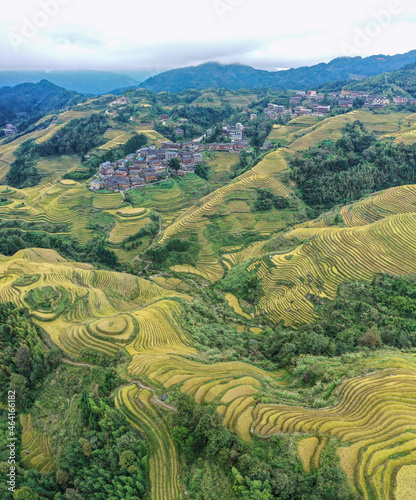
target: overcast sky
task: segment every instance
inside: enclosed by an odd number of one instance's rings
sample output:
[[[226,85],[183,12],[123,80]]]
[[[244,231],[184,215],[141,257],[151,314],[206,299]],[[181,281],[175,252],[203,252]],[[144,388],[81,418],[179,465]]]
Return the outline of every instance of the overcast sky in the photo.
[[[416,2],[412,0],[353,0],[343,3],[332,0],[300,0],[294,1],[270,0],[168,0],[151,1],[135,0],[119,0],[108,2],[100,0],[0,0],[0,69],[102,69],[115,71],[144,69],[154,73],[167,69],[213,61],[248,64],[257,68],[272,70],[312,64],[347,55],[397,54],[416,49]]]

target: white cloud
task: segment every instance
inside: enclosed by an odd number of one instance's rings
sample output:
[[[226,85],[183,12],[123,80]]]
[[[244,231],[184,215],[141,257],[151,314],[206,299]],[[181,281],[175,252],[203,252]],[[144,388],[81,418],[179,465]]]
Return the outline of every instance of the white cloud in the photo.
[[[4,69],[47,68],[138,69],[142,68],[163,69],[212,60],[224,62],[239,62],[266,69],[294,66],[325,61],[344,54],[345,45],[356,47],[356,55],[364,56],[376,53],[394,54],[416,48],[413,43],[416,20],[416,6],[412,0],[353,0],[342,6],[328,0],[299,0],[295,3],[271,0],[160,0],[156,3],[133,0],[120,0],[111,3],[95,0],[20,0],[13,2],[1,0],[2,16],[0,23],[0,66]],[[357,30],[364,30],[379,23],[379,33],[358,47],[355,41]]]

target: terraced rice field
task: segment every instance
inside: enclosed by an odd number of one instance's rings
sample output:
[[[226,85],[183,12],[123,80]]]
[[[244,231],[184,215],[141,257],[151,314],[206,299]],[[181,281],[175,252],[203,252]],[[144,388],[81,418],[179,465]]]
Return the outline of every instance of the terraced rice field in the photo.
[[[204,180],[194,174],[190,174],[186,178],[170,179],[168,181],[130,191],[129,194],[133,201],[134,206],[156,211],[162,218],[162,227],[166,227],[190,206],[197,201],[206,190],[208,186]]]
[[[120,208],[123,204],[122,202],[123,198],[121,193],[94,193],[93,200],[93,207],[97,209],[101,209],[108,210]]]
[[[165,355],[150,354],[134,356],[129,368],[129,373],[133,376],[144,376],[154,384],[159,384],[166,388],[177,386],[182,391],[195,398],[198,405],[207,402],[216,404],[218,412],[225,416],[224,424],[228,426],[231,430],[239,434],[242,439],[251,440],[250,429],[253,420],[252,414],[256,403],[255,394],[258,393],[263,383],[279,386],[286,384],[284,371],[276,373],[269,373],[245,363],[237,362],[218,363],[211,365],[207,365],[200,362],[187,359],[177,354]]]
[[[342,131],[346,124],[358,120],[362,121],[366,127],[377,135],[382,136],[399,133],[407,130],[406,124],[409,119],[413,121],[413,114],[409,113],[392,113],[384,115],[375,114],[369,111],[355,110],[348,113],[324,119],[317,124],[302,130],[302,136],[290,143],[290,148],[296,151],[303,150],[315,145],[324,140],[330,139],[335,141],[342,137]],[[287,133],[282,130],[281,134]],[[277,132],[281,129],[277,129]]]
[[[396,143],[400,143],[399,142],[403,143],[408,144],[415,142],[416,138],[416,112],[413,115],[407,116],[402,120],[399,132],[388,134],[386,134],[386,137],[394,137]]]
[[[127,352],[131,355],[152,353],[153,355],[179,352],[185,354],[197,353],[194,348],[189,347],[189,341],[177,324],[176,318],[181,312],[180,306],[172,300],[163,300],[145,308],[135,311],[132,314],[138,325],[138,333],[133,342],[126,347]]]
[[[212,217],[226,210],[229,215],[223,217],[219,223],[223,225],[223,233],[238,232],[252,228],[268,233],[275,232],[277,224],[276,219],[272,217],[268,219],[263,216],[245,212],[242,208],[241,202],[236,205],[236,198],[244,198],[249,199],[255,196],[254,189],[268,187],[276,194],[283,196],[289,196],[289,189],[278,180],[279,174],[287,168],[285,157],[289,152],[283,148],[267,155],[264,159],[251,170],[236,178],[234,182],[216,190],[204,197],[196,204],[181,213],[174,221],[164,229],[159,243],[163,243],[172,237],[180,233],[187,232],[196,233],[202,250],[198,257],[197,266],[185,265],[171,267],[173,271],[198,274],[211,281],[215,281],[223,277],[223,270],[213,246],[215,238],[207,238],[206,233],[206,228],[212,221]]]
[[[318,410],[258,403],[262,391],[287,384],[285,372],[271,373],[242,362],[228,362],[209,365],[201,362],[179,325],[180,305],[169,296],[170,291],[133,276],[107,271],[92,271],[90,267],[70,263],[51,250],[25,250],[11,258],[1,258],[0,271],[3,278],[0,284],[1,301],[5,295],[16,303],[29,290],[45,283],[63,286],[76,306],[54,321],[38,321],[56,343],[77,356],[83,348],[93,348],[112,355],[124,347],[132,357],[128,370],[129,376],[143,378],[164,389],[176,387],[193,397],[199,404],[212,403],[224,418],[224,424],[243,439],[250,440],[253,432],[265,437],[276,432],[299,432],[306,435],[298,444],[299,454],[306,470],[319,467],[321,455],[329,437],[335,437],[346,445],[338,448],[342,466],[357,489],[368,500],[373,489],[380,499],[387,497],[406,482],[395,482],[401,467],[413,464],[416,447],[416,433],[412,433],[416,423],[416,357],[400,356],[374,359],[374,368],[383,370],[365,377],[347,381],[341,386],[341,402],[333,409]],[[121,389],[117,395],[117,404],[149,441],[151,452],[150,468],[153,498],[178,498],[177,469],[175,450],[163,421],[151,404],[151,392],[131,385]],[[110,300],[105,291],[125,298]],[[40,275],[32,284],[27,276],[32,274]],[[15,279],[25,274],[18,286],[12,286]],[[81,300],[88,292],[88,301]]]
[[[20,422],[22,426],[22,446],[21,459],[24,466],[29,469],[34,469],[40,472],[51,472],[56,469],[56,461],[51,446],[49,438],[43,433],[36,431],[33,427],[32,418],[30,414],[26,415],[22,414],[20,417]]]
[[[84,110],[78,109],[76,110],[71,110],[58,115],[58,122],[43,130],[38,130],[24,135],[5,145],[4,140],[0,142],[0,182],[4,182],[10,165],[15,159],[14,153],[19,146],[24,142],[33,138],[38,144],[49,139],[61,128],[74,118],[82,118],[97,112],[92,110]],[[46,174],[50,173],[54,178],[56,175],[53,168],[49,169],[48,166],[48,161],[45,162],[41,162],[40,167]],[[52,114],[41,119],[37,124],[48,119],[52,118]],[[59,158],[55,161],[59,163]]]
[[[260,242],[255,242],[240,250],[240,249],[232,253],[227,253],[222,256],[222,260],[228,269],[249,259],[255,258],[259,258],[265,254],[264,247],[267,243],[267,241],[258,241]]]
[[[302,462],[304,468],[307,472],[311,472],[312,459],[319,444],[319,439],[316,437],[306,438],[302,439],[298,442],[297,449],[300,458]]]
[[[141,229],[152,222],[152,221],[149,217],[145,217],[146,213],[135,217],[121,217],[117,216],[115,224],[111,232],[109,237],[109,241],[113,243],[121,243],[124,239],[137,233]]]
[[[181,297],[189,300],[188,296],[162,288],[156,284],[136,277],[132,275],[107,271],[93,271],[91,265],[68,262],[52,250],[32,249],[18,252],[14,257],[0,257],[0,272],[3,277],[0,283],[0,300],[4,302],[11,301],[21,307],[29,307],[35,321],[42,326],[56,344],[70,354],[79,355],[82,349],[91,348],[113,355],[120,349],[124,348],[127,342],[141,324],[133,314],[137,314],[140,318],[146,314],[142,307],[168,297]],[[34,310],[24,299],[31,291],[40,289],[46,285],[63,291],[64,295],[58,308],[50,312]],[[166,316],[177,314],[177,304],[173,301],[160,301],[155,307],[155,318],[159,321],[156,312],[163,316],[160,321]],[[26,284],[14,284],[16,279],[24,275]],[[32,275],[36,276],[36,280],[27,279]]]
[[[342,208],[341,212],[345,225],[349,227],[363,226],[394,214],[403,214],[415,212],[416,200],[416,185],[405,185],[386,190],[366,198],[351,205],[346,206]]]
[[[395,491],[394,496],[396,500],[407,500],[411,499],[414,494],[416,490],[416,465],[408,465],[400,468],[397,474],[396,479],[397,486]]]
[[[159,285],[166,289],[171,290],[181,288],[188,288],[188,286],[181,280],[177,278],[167,278],[163,276],[157,276],[152,278],[152,281],[156,282]]]
[[[209,182],[214,184],[218,182],[226,182],[228,179],[228,175],[231,171],[233,166],[239,162],[239,155],[227,152],[213,152],[207,163],[211,170]]]
[[[238,177],[230,184],[213,192],[201,199],[199,203],[191,207],[178,217],[163,233],[160,242],[162,243],[172,236],[186,229],[190,229],[199,222],[205,220],[207,216],[212,215],[218,211],[226,198],[226,196],[240,190],[244,191],[248,189],[252,189],[256,187],[269,187],[276,194],[283,196],[287,196],[289,192],[288,188],[281,183],[275,175],[286,169],[287,165],[284,158],[285,150],[282,149],[269,154],[258,164],[254,168]]]
[[[144,389],[139,389],[136,385],[132,384],[119,390],[116,396],[116,406],[124,412],[128,420],[139,432],[143,434],[148,443],[150,450],[150,475],[151,489],[150,498],[153,500],[179,500],[183,498],[179,482],[179,465],[174,445],[165,423],[151,403],[151,392]]]
[[[162,142],[168,141],[168,139],[163,136],[159,133],[149,127],[145,126],[140,126],[136,128],[136,132],[144,134],[148,138],[149,144],[155,144],[158,148],[161,146]]]
[[[89,219],[92,201],[92,193],[79,183],[73,182],[69,184],[61,181],[52,183],[45,183],[40,186],[23,190],[15,190],[20,196],[16,195],[12,204],[7,205],[0,207],[0,219],[19,220],[27,222],[55,224],[67,224],[71,236],[83,243],[91,239],[92,232],[86,228]]]
[[[313,317],[313,303],[309,300],[310,296],[318,295],[324,297],[334,298],[339,284],[347,280],[370,279],[374,274],[384,272],[402,275],[416,272],[416,250],[412,236],[416,230],[416,218],[411,212],[400,215],[394,215],[365,226],[348,228],[301,228],[291,231],[285,238],[314,239],[299,246],[293,251],[283,255],[277,255],[261,261],[257,274],[261,281],[264,295],[258,303],[257,314],[266,313],[274,322],[283,320],[286,324],[294,325],[300,322],[310,322]]]
[[[253,431],[260,436],[266,437],[278,432],[290,433],[297,432],[337,438],[346,445],[338,449],[342,467],[357,490],[366,500],[371,498],[384,499],[392,498],[396,473],[403,467],[415,463],[416,457],[416,374],[415,370],[395,369],[385,369],[380,372],[347,381],[340,387],[341,401],[335,408],[329,409],[317,410],[279,405],[258,405],[254,411]],[[306,459],[306,450],[301,448],[301,452]]]
[[[132,133],[128,132],[124,130],[112,130],[114,131],[104,133],[104,138],[108,140],[105,144],[101,145],[98,149],[103,150],[108,150],[119,147],[119,146],[124,144],[132,137]]]
[[[272,126],[273,128],[268,137],[269,140],[273,140],[284,141],[285,144],[289,144],[293,142],[296,138],[302,136],[304,130],[308,129],[313,126],[322,121],[322,118],[314,116],[300,116],[291,120],[284,126],[276,124]]]
[[[256,94],[243,94],[239,95],[229,94],[225,94],[227,95],[221,97],[223,101],[230,103],[231,106],[236,108],[239,107],[250,107],[251,104],[259,98]]]

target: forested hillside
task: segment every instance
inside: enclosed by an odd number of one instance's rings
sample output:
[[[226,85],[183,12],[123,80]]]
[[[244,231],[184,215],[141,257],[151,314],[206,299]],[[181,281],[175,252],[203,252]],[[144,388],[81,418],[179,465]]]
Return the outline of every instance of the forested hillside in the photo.
[[[22,132],[34,123],[46,115],[59,112],[66,106],[72,106],[83,100],[82,96],[76,93],[57,86],[46,80],[36,83],[25,83],[12,87],[6,87],[0,88],[0,128],[11,122],[19,130],[17,131]]]

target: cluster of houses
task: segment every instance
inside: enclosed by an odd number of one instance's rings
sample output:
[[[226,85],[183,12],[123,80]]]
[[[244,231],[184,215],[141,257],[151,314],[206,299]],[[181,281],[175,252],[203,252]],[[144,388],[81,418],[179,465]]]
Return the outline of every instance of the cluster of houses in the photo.
[[[240,123],[236,123],[235,126],[227,126],[223,127],[223,133],[231,139],[231,142],[239,143],[248,141],[245,136],[245,130],[244,126]]]
[[[322,104],[322,102],[325,98],[325,94],[317,92],[313,90],[305,91],[298,91],[294,97],[290,97],[290,105],[293,106],[293,112],[292,114],[296,115],[325,116],[331,111],[331,106]],[[307,100],[308,107],[300,104],[305,100]]]
[[[90,183],[90,189],[94,191],[105,189],[112,191],[125,191],[137,187],[163,180],[172,174],[180,176],[185,176],[194,171],[196,165],[203,162],[203,156],[198,150],[200,146],[192,142],[180,144],[167,142],[162,143],[160,150],[153,146],[143,148],[115,162],[109,162],[102,163],[96,176]],[[172,172],[168,170],[170,159],[179,158],[180,164],[180,168],[176,171]]]
[[[11,124],[7,124],[4,130],[6,136],[12,136],[16,134],[17,134],[17,128]]]
[[[330,112],[331,106],[322,104],[321,101],[324,99],[325,95],[309,89],[307,92],[303,91],[297,92],[295,96],[290,97],[290,101],[291,109],[286,109],[286,107],[278,104],[270,103],[264,108],[264,112],[269,118],[274,119],[278,118],[279,115],[287,114],[296,115],[304,115],[325,116]],[[300,104],[307,98],[309,107],[303,106]]]
[[[364,100],[363,108],[375,109],[382,108],[391,104],[398,105],[412,105],[416,104],[416,99],[412,99],[405,97],[394,97],[392,102],[384,96],[374,95],[369,92],[363,91],[343,91],[339,92],[330,92],[327,96],[337,100],[337,106],[345,108],[353,107],[354,100],[360,98]],[[306,115],[325,116],[330,112],[331,106],[321,104],[326,95],[312,90],[307,91],[298,91],[295,96],[290,97],[290,103],[292,110],[292,115]],[[291,112],[281,105],[270,103],[264,110],[265,114],[275,120],[279,115]],[[306,102],[307,106],[301,105]]]
[[[353,106],[354,100],[359,98],[365,100],[363,106],[372,109],[382,108],[389,105],[416,105],[416,100],[401,96],[393,97],[393,102],[388,98],[381,96],[372,94],[366,91],[343,91],[339,93],[330,93],[330,97],[338,97],[338,106],[348,108]]]
[[[245,127],[241,123],[237,123],[233,126],[227,126],[223,127],[223,134],[229,138],[231,142],[223,143],[211,143],[206,146],[209,151],[219,151],[234,152],[238,153],[248,148],[249,146],[249,141],[246,135]]]

